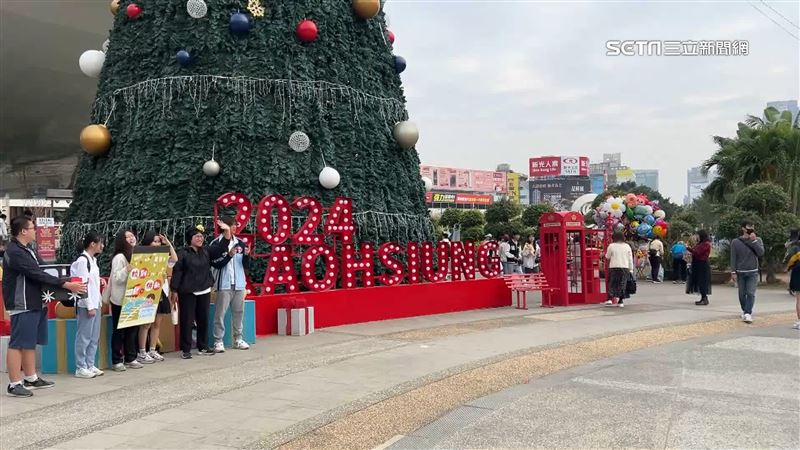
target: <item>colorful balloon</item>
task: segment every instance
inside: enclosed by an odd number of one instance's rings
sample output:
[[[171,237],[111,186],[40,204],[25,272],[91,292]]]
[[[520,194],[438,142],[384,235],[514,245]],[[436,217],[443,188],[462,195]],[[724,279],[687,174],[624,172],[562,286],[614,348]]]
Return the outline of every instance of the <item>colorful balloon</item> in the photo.
[[[637,227],[637,232],[639,236],[644,237],[649,236],[647,235],[651,233],[652,229],[653,228],[649,225],[645,223],[641,224]]]
[[[658,219],[664,219],[666,215],[666,213],[662,210],[658,210],[653,213],[653,215]]]
[[[652,226],[655,222],[655,218],[651,215],[646,215],[644,218],[644,222]]]

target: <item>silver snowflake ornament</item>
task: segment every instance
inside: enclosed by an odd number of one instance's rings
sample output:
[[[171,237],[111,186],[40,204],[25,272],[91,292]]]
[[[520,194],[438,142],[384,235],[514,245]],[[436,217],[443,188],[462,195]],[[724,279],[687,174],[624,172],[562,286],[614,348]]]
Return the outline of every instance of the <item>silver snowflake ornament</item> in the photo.
[[[48,303],[55,300],[55,294],[53,291],[47,290],[42,293],[42,300],[44,303]]]

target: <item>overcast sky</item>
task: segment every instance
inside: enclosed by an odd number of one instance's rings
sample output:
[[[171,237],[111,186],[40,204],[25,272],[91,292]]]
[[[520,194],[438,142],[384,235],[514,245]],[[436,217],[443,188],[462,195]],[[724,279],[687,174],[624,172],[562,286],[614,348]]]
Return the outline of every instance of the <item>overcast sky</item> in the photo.
[[[402,75],[409,113],[420,129],[419,151],[424,164],[493,170],[499,162],[510,162],[514,171],[527,172],[527,158],[539,155],[588,155],[594,162],[605,152],[622,152],[623,162],[635,169],[660,169],[660,189],[679,204],[686,193],[686,171],[714,153],[712,135],[734,136],[737,123],[748,114],[761,115],[767,101],[797,99],[800,86],[800,42],[756,10],[753,4],[797,37],[800,31],[769,9],[769,5],[795,24],[800,24],[798,2],[646,2],[548,2],[388,0],[385,9],[391,30],[396,34],[395,53],[406,58],[409,67]],[[606,56],[606,41],[611,40],[749,40],[750,56]]]

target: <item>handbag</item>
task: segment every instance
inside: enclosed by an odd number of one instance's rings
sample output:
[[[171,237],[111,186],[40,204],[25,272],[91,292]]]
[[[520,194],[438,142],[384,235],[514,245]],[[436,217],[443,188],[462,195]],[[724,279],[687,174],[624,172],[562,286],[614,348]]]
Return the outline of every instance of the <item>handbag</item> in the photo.
[[[626,282],[626,292],[629,296],[630,295],[636,294],[637,290],[637,283],[635,278],[633,274],[629,272],[628,278]]]
[[[172,305],[171,314],[171,320],[173,325],[178,325],[179,321],[178,306],[177,302]]]

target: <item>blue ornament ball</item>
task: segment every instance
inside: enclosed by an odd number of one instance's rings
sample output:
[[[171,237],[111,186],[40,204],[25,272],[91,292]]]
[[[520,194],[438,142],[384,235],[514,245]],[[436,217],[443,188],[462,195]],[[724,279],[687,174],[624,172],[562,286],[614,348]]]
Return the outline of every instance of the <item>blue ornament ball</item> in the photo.
[[[189,52],[185,50],[182,49],[177,52],[176,56],[177,62],[178,62],[180,66],[185,67],[189,66],[192,62],[192,58]]]
[[[247,34],[250,30],[250,21],[247,15],[243,13],[235,13],[231,15],[229,28],[232,33],[238,35],[243,35]]]
[[[395,71],[398,74],[402,73],[406,68],[406,60],[401,56],[395,55],[394,58]]]

